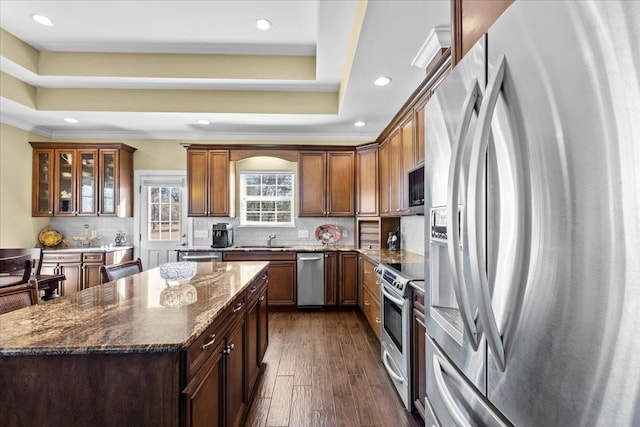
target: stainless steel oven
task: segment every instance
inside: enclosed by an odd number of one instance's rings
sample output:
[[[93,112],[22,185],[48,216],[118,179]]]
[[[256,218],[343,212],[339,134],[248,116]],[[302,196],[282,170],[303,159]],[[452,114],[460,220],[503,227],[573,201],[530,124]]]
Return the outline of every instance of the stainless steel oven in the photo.
[[[406,408],[410,409],[411,396],[410,377],[410,356],[411,352],[410,343],[411,317],[411,299],[409,283],[410,279],[388,265],[379,263],[375,270],[379,277],[381,286],[381,321],[382,325],[381,348],[381,355],[383,363]],[[401,267],[396,264],[396,268]]]

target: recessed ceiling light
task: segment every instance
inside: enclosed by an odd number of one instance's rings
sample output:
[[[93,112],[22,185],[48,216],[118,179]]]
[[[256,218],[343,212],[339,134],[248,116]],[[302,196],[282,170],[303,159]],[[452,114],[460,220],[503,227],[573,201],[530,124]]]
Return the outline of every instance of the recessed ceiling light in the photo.
[[[68,123],[78,123],[78,120],[73,118],[71,118],[67,117],[69,118],[64,118],[64,121]]]
[[[384,76],[380,76],[382,77],[378,77],[374,82],[375,85],[378,86],[385,86],[389,84],[392,80],[390,77]]]
[[[205,125],[209,125],[210,123],[210,121],[202,119],[200,120],[198,120],[198,124]]]
[[[32,17],[33,20],[38,23],[45,26],[50,26],[48,27],[54,26],[54,24],[52,20],[47,17],[43,15],[35,14],[33,14]]]
[[[358,121],[354,123],[354,126],[358,127],[362,127],[366,125],[367,124],[363,121]]]
[[[271,21],[268,20],[264,18],[260,18],[255,21],[255,25],[258,29],[263,31],[267,31],[271,29],[272,25]]]

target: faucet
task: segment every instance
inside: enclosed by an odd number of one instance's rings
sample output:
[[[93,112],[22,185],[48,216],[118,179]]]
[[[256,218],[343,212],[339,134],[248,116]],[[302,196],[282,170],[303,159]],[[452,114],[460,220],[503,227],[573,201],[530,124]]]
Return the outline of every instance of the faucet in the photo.
[[[276,234],[275,233],[273,234],[269,234],[267,238],[267,246],[271,246],[271,241],[276,238]]]

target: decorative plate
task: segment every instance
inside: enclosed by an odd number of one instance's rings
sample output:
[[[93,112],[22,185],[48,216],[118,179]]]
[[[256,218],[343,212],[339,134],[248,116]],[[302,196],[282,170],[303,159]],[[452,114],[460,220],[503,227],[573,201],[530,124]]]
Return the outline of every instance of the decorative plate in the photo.
[[[40,243],[44,246],[49,247],[57,246],[61,242],[63,237],[61,232],[55,229],[49,228],[44,228],[39,234],[38,239]]]
[[[315,239],[324,244],[333,244],[339,241],[341,237],[341,230],[338,226],[330,224],[325,224],[318,227],[315,231]]]

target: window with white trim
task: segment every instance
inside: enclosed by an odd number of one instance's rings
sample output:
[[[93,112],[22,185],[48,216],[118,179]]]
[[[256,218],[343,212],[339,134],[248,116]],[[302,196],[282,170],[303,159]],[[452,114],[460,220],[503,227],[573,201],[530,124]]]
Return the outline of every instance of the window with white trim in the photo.
[[[267,172],[249,171],[241,171],[240,176],[240,213],[242,225],[281,226],[294,226],[294,174],[290,171],[271,171]]]

